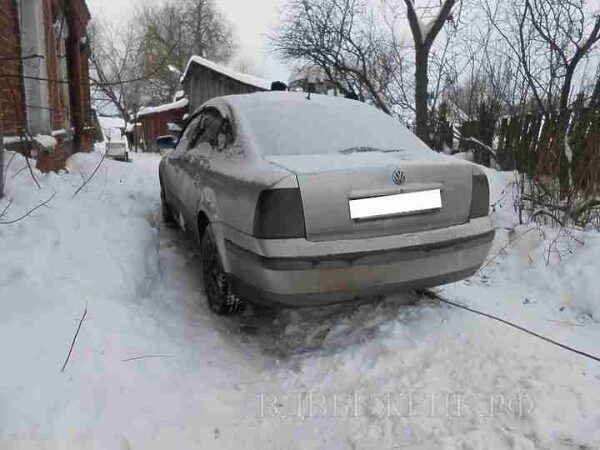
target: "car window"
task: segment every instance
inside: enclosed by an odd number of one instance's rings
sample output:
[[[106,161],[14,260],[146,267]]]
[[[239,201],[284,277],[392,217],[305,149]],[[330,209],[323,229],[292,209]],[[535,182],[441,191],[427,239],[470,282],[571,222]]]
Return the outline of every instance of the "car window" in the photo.
[[[177,158],[181,157],[186,153],[189,148],[189,144],[190,138],[196,131],[201,120],[202,116],[197,116],[191,120],[191,121],[185,128],[182,133],[177,143],[175,151],[172,153],[172,157]]]
[[[192,120],[188,125],[184,131],[181,138],[186,140],[189,141],[191,135],[193,134],[197,127],[201,119],[201,115],[199,115],[192,119]]]
[[[312,100],[307,100],[306,94],[300,95],[290,94],[285,96],[285,102],[274,97],[266,97],[262,102],[261,97],[246,96],[236,99],[238,114],[244,118],[246,132],[251,135],[256,149],[263,155],[292,155],[323,154],[345,152],[351,153],[357,149],[366,149],[370,151],[393,152],[403,158],[436,158],[441,157],[405,127],[395,118],[367,104],[352,100],[322,95],[313,96]]]
[[[192,149],[203,143],[208,143],[215,151],[222,151],[233,142],[233,136],[231,124],[229,120],[224,118],[215,108],[209,108],[201,114],[198,125],[192,133],[189,139],[188,149]]]

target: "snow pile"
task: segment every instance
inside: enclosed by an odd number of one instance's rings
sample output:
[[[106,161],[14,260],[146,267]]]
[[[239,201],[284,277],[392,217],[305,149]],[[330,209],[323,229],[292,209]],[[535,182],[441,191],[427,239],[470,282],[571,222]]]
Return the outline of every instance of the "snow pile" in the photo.
[[[600,280],[597,275],[596,261],[600,255],[600,234],[594,230],[573,230],[548,227],[539,227],[532,224],[520,225],[517,212],[514,207],[516,195],[515,173],[509,172],[502,172],[486,169],[491,187],[492,218],[496,229],[496,238],[490,254],[491,263],[481,271],[481,275],[487,279],[492,278],[499,288],[510,296],[520,291],[519,297],[528,297],[529,301],[570,312],[575,316],[588,317],[600,323]]]
[[[56,138],[59,137],[67,137],[68,135],[68,134],[67,130],[63,129],[56,129],[58,130],[53,130],[50,135]]]
[[[50,135],[46,135],[38,134],[32,138],[38,144],[46,151],[53,151],[57,144],[57,140],[52,136]]]
[[[69,159],[66,172],[44,174],[34,171],[43,189],[38,190],[28,171],[22,170],[27,164],[21,155],[6,152],[7,173],[6,198],[12,201],[2,220],[10,220],[20,216],[33,207],[52,196],[53,200],[44,208],[12,226],[0,228],[2,243],[1,273],[5,275],[17,270],[20,276],[8,278],[2,285],[2,298],[21,298],[23,306],[28,302],[23,297],[23,292],[57,292],[47,297],[47,302],[60,301],[59,292],[73,292],[78,296],[84,293],[89,298],[102,298],[126,293],[129,297],[137,295],[144,285],[146,268],[151,269],[157,264],[147,254],[155,245],[156,231],[153,227],[153,218],[145,202],[156,207],[158,201],[154,197],[157,181],[151,178],[137,180],[133,173],[121,164],[106,160],[92,181],[78,196],[73,197],[74,192],[92,172],[102,155],[98,152],[87,154],[79,153]],[[119,255],[128,250],[132,252],[130,262],[138,267],[122,266]],[[125,245],[135,239],[138,246]],[[91,214],[79,214],[89,210]]]
[[[249,309],[237,319],[211,316],[203,298],[198,255],[182,234],[161,226],[159,212],[158,155],[134,153],[131,165],[105,159],[94,177],[75,198],[73,194],[97,167],[101,153],[77,154],[68,160],[68,172],[36,174],[43,189],[37,189],[21,156],[6,155],[7,171],[6,197],[0,201],[0,212],[12,201],[1,222],[15,219],[53,195],[52,201],[15,225],[0,225],[0,352],[6,356],[0,375],[0,447],[25,449],[304,448],[433,448],[556,449],[600,447],[600,365],[498,323],[407,294],[397,294],[380,302],[278,312]],[[512,174],[489,171],[497,239],[490,258],[511,239],[522,236],[472,279],[439,288],[441,295],[496,314],[590,353],[597,353],[600,331],[597,313],[598,283],[593,277],[600,246],[598,234],[582,232],[583,246],[564,236],[557,240],[561,246],[570,242],[573,250],[546,264],[545,247],[555,239],[550,230],[525,232],[510,205]],[[64,374],[60,372],[84,308],[88,310]]]
[[[32,139],[28,136],[5,136],[2,142],[6,145],[14,144],[21,141],[32,141],[39,145],[42,150],[47,151],[53,151],[57,144],[57,140],[53,135],[49,135],[37,134]]]
[[[152,213],[157,207],[156,191],[157,181],[151,177],[139,177],[118,163],[105,161],[93,180],[76,198],[73,193],[93,171],[101,157],[100,153],[76,155],[68,160],[68,172],[42,174],[35,170],[42,189],[38,190],[28,171],[23,156],[8,153],[6,158],[7,174],[6,196],[0,203],[0,213],[12,201],[0,222],[16,219],[40,203],[54,196],[46,206],[13,225],[0,225],[0,297],[2,312],[0,320],[0,354],[10,355],[10,364],[4,364],[0,376],[0,390],[3,394],[0,410],[0,442],[10,448],[14,439],[32,442],[27,448],[47,447],[44,441],[69,442],[68,429],[77,423],[84,429],[93,423],[93,411],[98,408],[93,397],[86,397],[85,385],[60,372],[77,319],[88,307],[88,318],[71,363],[86,375],[87,383],[107,373],[101,351],[125,356],[134,350],[131,340],[123,339],[132,324],[133,315],[126,305],[149,290],[151,281],[158,274],[157,234]],[[100,333],[90,333],[92,322],[105,329]],[[71,448],[80,448],[74,433]],[[78,398],[82,402],[79,407],[73,400]],[[86,361],[97,359],[92,367]]]

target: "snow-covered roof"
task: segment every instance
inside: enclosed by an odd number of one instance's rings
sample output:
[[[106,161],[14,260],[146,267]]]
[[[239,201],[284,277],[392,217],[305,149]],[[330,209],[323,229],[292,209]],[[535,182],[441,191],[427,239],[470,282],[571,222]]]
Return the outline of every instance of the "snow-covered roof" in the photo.
[[[241,73],[234,70],[198,56],[191,56],[180,80],[182,83],[187,75],[188,71],[193,63],[197,64],[219,73],[232,79],[248,85],[254,86],[266,90],[270,90],[271,82],[261,78],[246,74]]]
[[[183,108],[187,106],[189,102],[187,98],[184,98],[177,101],[157,106],[153,107],[145,107],[141,108],[138,112],[137,117],[141,117],[147,115],[171,110]]]

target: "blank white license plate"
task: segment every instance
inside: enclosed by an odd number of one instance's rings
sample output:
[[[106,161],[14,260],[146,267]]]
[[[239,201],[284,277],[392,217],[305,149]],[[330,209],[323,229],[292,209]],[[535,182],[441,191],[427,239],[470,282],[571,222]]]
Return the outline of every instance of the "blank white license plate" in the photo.
[[[357,199],[349,200],[350,214],[351,219],[360,219],[399,214],[434,210],[442,208],[441,193],[440,189],[434,189],[423,191],[397,194],[375,197]]]

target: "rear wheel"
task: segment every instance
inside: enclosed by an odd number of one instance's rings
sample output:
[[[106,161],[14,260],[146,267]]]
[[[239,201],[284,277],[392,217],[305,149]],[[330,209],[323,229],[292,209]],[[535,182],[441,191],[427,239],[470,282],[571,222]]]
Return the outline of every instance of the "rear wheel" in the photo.
[[[211,233],[210,230],[206,230],[201,241],[201,248],[202,270],[203,274],[205,291],[207,298],[208,305],[212,311],[220,315],[229,315],[234,314],[242,308],[243,304],[241,300],[235,293],[229,282],[228,277],[224,270],[218,250]]]

